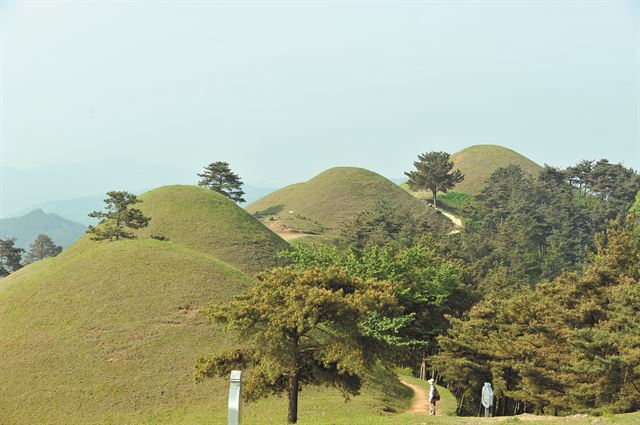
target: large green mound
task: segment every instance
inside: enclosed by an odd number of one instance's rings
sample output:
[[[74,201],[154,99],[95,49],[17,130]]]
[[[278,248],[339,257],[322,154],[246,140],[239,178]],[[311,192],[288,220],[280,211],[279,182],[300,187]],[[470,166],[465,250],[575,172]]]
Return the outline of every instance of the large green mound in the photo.
[[[208,405],[214,398],[220,383],[212,381],[196,385],[192,376],[196,355],[208,353],[225,346],[226,336],[198,313],[211,302],[224,302],[248,286],[249,280],[242,272],[216,259],[173,243],[148,239],[116,242],[95,242],[84,239],[57,257],[33,264],[2,280],[0,288],[0,422],[4,424],[21,424],[128,423],[132,416],[153,414]]]
[[[157,235],[167,237],[173,242],[204,253],[209,254],[237,267],[243,271],[251,273],[263,270],[274,265],[277,252],[288,248],[288,244],[278,236],[229,199],[213,191],[193,186],[165,186],[146,193],[139,198],[144,202],[139,205],[140,209],[151,218],[149,226],[138,233],[142,237]]]
[[[249,273],[275,265],[277,252],[288,247],[285,242],[245,211],[226,198],[214,192],[192,186],[168,186],[143,194],[141,208],[151,219],[151,226],[137,233],[138,239],[113,242],[96,242],[85,236],[57,257],[34,263],[0,281],[0,424],[79,423],[128,423],[171,412],[166,422],[177,412],[204,409],[213,402],[220,404],[221,382],[215,379],[196,386],[193,375],[196,357],[225,347],[228,339],[218,328],[211,326],[200,312],[209,304],[227,301],[250,284]],[[151,240],[150,235],[168,236],[169,241]]]
[[[247,207],[247,211],[261,218],[268,224],[275,221],[284,223],[288,228],[305,233],[329,234],[335,233],[365,210],[373,208],[379,201],[386,201],[392,208],[397,208],[409,215],[428,214],[432,215],[434,221],[447,221],[434,211],[427,209],[424,203],[411,196],[392,182],[379,174],[362,168],[346,167],[337,167],[325,171],[306,182],[285,187],[255,202]]]
[[[451,159],[454,164],[454,169],[459,169],[464,175],[464,181],[456,185],[451,191],[463,193],[470,195],[478,195],[485,186],[485,183],[494,171],[502,167],[506,167],[512,164],[520,166],[526,172],[533,176],[537,176],[542,167],[526,157],[508,148],[497,145],[475,145],[464,149],[451,155]],[[420,193],[418,197],[431,197],[430,193]],[[408,190],[407,184],[403,182],[402,187]]]

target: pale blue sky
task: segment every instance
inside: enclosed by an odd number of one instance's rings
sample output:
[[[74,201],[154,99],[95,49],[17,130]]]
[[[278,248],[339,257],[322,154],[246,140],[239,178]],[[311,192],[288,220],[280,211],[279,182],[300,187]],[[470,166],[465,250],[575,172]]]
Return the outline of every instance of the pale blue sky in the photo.
[[[213,160],[228,160],[249,183],[274,187],[305,179],[333,165],[353,165],[369,168],[389,177],[402,176],[418,153],[431,150],[455,151],[473,144],[490,143],[508,146],[539,162],[565,166],[581,159],[605,157],[640,169],[639,1],[518,1],[410,2],[227,2],[189,1],[34,2],[2,0],[2,111],[1,166],[26,170],[115,157],[195,171]]]

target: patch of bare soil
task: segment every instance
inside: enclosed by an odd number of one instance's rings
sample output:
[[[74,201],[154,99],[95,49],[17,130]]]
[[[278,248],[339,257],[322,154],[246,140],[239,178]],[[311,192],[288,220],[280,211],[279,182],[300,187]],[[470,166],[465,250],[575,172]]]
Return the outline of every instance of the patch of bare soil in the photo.
[[[310,235],[290,228],[278,220],[268,221],[263,221],[263,223],[271,230],[279,236],[286,241],[292,240],[306,236],[310,236]]]

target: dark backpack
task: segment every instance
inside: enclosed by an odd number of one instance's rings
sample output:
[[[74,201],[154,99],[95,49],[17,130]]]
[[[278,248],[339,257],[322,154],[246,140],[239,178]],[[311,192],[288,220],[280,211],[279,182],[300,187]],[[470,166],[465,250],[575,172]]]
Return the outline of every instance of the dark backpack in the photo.
[[[437,389],[437,388],[434,387],[434,393],[433,400],[435,401],[439,401],[440,399],[440,395]]]

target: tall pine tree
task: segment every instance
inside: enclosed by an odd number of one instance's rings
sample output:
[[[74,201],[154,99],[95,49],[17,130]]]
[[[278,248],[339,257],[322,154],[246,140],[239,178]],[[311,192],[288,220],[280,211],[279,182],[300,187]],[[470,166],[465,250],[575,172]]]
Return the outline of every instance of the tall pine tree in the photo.
[[[197,185],[208,188],[222,194],[237,203],[242,203],[246,201],[243,197],[244,193],[242,189],[243,183],[238,175],[232,172],[227,162],[217,161],[206,166],[202,174],[197,174],[201,179]]]
[[[147,226],[151,218],[145,216],[139,209],[132,207],[141,202],[136,195],[123,191],[112,191],[107,193],[107,197],[104,201],[106,205],[105,211],[94,211],[89,214],[90,217],[102,219],[97,227],[89,226],[87,232],[93,235],[92,240],[107,240],[134,239],[135,235],[128,229],[139,229]]]
[[[452,171],[454,165],[450,158],[450,154],[445,152],[434,152],[436,151],[422,154],[418,156],[418,161],[413,162],[416,170],[404,173],[409,177],[408,184],[412,190],[427,190],[431,191],[433,198],[433,205],[437,208],[437,191],[446,193],[458,183],[464,181],[464,175],[458,170]]]

